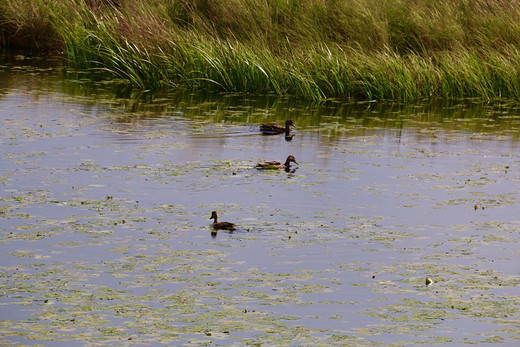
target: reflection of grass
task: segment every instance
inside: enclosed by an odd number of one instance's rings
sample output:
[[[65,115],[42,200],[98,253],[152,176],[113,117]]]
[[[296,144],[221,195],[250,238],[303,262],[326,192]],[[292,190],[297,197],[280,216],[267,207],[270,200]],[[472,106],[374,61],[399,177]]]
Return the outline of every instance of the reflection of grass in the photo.
[[[68,58],[79,66],[95,66],[142,89],[156,89],[165,86],[200,88],[229,92],[238,91],[297,95],[310,99],[333,97],[349,98],[414,100],[433,97],[520,97],[520,82],[516,77],[520,70],[520,29],[516,15],[520,10],[520,5],[511,2],[463,1],[404,2],[399,0],[339,1],[224,1],[155,1],[149,0],[103,1],[97,0],[64,2],[31,0],[5,0],[0,3],[0,30],[10,46],[36,49],[63,48]]]

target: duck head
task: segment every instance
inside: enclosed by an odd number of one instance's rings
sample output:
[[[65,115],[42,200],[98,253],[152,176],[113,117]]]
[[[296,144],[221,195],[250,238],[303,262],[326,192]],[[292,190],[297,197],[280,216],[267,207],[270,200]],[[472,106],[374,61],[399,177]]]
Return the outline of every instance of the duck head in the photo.
[[[298,165],[299,165],[297,161],[296,161],[294,156],[290,155],[289,155],[286,160],[285,165],[287,167],[289,167],[291,162],[293,162]]]

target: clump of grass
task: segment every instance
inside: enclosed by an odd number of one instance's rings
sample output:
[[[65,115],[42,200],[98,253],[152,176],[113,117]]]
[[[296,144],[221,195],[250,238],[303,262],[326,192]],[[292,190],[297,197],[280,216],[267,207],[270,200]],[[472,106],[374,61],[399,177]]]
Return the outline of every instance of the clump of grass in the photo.
[[[0,36],[3,47],[21,47],[25,42],[30,50],[62,49],[72,65],[102,70],[141,89],[158,89],[167,86],[233,92],[289,94],[311,99],[337,98],[414,100],[435,97],[519,98],[520,94],[520,67],[519,60],[520,34],[520,3],[484,0],[466,1],[435,0],[424,2],[405,0],[191,0],[73,0],[65,2],[54,0],[4,0],[0,5]]]
[[[20,49],[34,51],[41,51],[56,50],[61,48],[61,39],[56,31],[51,19],[51,9],[52,5],[51,1],[42,1],[30,0],[26,1],[14,0],[4,0],[0,2],[0,47],[9,47],[15,49]]]

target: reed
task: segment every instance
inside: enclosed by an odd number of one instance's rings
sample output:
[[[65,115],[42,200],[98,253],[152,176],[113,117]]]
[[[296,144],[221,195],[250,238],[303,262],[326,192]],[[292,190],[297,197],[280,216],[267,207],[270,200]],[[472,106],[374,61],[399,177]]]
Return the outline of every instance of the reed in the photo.
[[[35,51],[63,51],[69,63],[81,68],[91,68],[108,74],[138,88],[152,90],[169,87],[231,92],[287,94],[315,100],[328,98],[383,99],[407,101],[436,97],[520,98],[520,92],[520,5],[520,1],[462,0],[433,0],[426,2],[406,0],[72,0],[65,2],[57,0],[5,0],[0,3],[0,45],[7,49],[23,48]]]
[[[33,51],[43,51],[59,49],[61,45],[61,39],[57,33],[51,19],[51,3],[47,1],[30,1],[26,2],[18,0],[4,0],[0,2],[0,47]]]

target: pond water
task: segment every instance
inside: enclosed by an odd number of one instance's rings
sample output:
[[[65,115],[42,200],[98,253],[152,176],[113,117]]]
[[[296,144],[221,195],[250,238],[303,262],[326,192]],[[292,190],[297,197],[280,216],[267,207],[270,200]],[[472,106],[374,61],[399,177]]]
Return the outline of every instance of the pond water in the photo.
[[[48,346],[99,345],[343,345],[486,344],[515,345],[520,343],[520,213],[520,107],[504,103],[483,104],[470,101],[405,105],[383,103],[327,102],[317,105],[271,97],[212,95],[181,93],[158,96],[136,96],[114,85],[80,78],[64,78],[61,69],[13,60],[0,65],[0,344],[39,344]],[[257,125],[266,122],[281,123],[291,118],[297,126],[290,141],[281,136],[261,136]],[[299,163],[292,172],[255,170],[256,163],[265,160],[283,160],[293,154]],[[210,214],[216,209],[220,220],[236,223],[237,231],[212,233]]]

